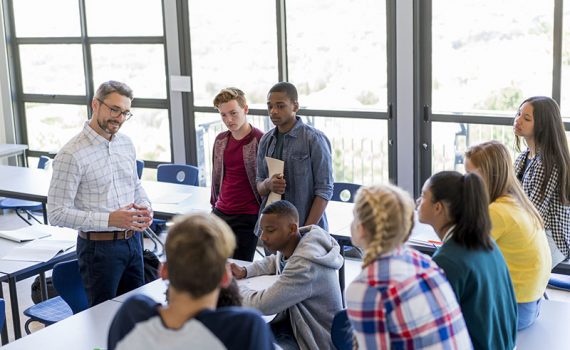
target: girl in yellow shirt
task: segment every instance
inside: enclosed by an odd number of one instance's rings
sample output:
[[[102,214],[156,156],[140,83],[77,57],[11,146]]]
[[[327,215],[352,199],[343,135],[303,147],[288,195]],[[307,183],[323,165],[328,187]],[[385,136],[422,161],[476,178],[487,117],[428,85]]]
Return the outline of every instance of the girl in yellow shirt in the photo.
[[[539,214],[524,192],[515,176],[510,155],[506,147],[497,141],[489,141],[471,147],[466,151],[465,168],[467,172],[474,172],[481,176],[486,185],[491,202],[489,209],[492,226],[491,234],[499,247],[506,261],[513,284],[518,306],[518,330],[523,329],[531,325],[539,314],[540,301],[548,282],[552,262],[547,239],[544,230],[543,222]]]

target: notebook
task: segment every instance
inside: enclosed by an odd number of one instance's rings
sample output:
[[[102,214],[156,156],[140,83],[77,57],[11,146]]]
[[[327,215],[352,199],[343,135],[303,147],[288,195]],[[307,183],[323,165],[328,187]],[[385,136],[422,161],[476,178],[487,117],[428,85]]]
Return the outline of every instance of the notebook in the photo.
[[[61,240],[55,240],[50,239],[46,240],[36,240],[19,247],[13,249],[6,255],[1,258],[4,260],[31,261],[32,262],[46,262],[50,260],[58,254],[66,251],[74,247],[76,242],[75,241]]]
[[[30,226],[27,226],[20,229],[7,231],[0,231],[0,237],[17,242],[23,242],[35,240],[35,239],[48,237],[52,234],[48,231],[51,231],[46,227],[50,226],[38,225],[34,225]]]

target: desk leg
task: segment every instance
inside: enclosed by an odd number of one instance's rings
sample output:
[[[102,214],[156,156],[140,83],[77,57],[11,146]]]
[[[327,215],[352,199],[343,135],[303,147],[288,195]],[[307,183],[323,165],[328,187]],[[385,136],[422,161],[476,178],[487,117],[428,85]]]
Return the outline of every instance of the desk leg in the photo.
[[[21,334],[20,321],[18,301],[17,296],[16,281],[15,277],[9,277],[9,289],[11,304],[15,339],[21,338]]]
[[[341,255],[343,259],[343,263],[339,271],[339,281],[341,293],[342,306],[345,307],[345,296],[344,292],[345,288],[345,261],[344,244],[340,244],[340,249]]]
[[[48,299],[47,283],[46,284],[45,272],[43,271],[39,273],[40,288],[40,292],[42,301],[44,301]]]
[[[48,225],[47,208],[46,203],[42,203],[42,208],[44,224]]]
[[[7,325],[5,321],[1,333],[1,339],[2,345],[4,345],[8,343],[8,338]],[[0,298],[4,299],[3,290],[3,286],[1,282],[0,284]]]

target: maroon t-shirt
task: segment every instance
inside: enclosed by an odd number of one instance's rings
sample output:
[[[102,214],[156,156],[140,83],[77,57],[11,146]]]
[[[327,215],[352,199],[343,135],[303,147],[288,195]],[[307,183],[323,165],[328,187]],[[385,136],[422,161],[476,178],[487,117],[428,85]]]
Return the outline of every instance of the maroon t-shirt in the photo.
[[[240,140],[236,140],[230,135],[224,154],[224,171],[223,180],[220,193],[217,201],[215,207],[225,214],[231,215],[240,214],[258,214],[259,206],[249,182],[244,163],[243,156],[243,146],[249,143],[254,135],[252,131],[248,135]]]

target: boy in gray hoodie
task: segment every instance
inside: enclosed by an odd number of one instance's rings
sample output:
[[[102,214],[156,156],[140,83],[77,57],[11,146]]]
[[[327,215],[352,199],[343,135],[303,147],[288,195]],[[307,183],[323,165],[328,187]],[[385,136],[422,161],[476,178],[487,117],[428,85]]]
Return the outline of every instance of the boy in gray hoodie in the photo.
[[[261,214],[260,225],[262,232],[260,238],[268,249],[277,253],[242,268],[235,264],[231,265],[233,275],[238,279],[264,275],[279,275],[278,280],[265,290],[257,291],[242,286],[243,305],[258,308],[264,315],[278,314],[271,325],[278,344],[285,349],[320,349],[333,348],[330,331],[334,315],[342,309],[341,294],[337,273],[343,262],[339,245],[326,231],[315,225],[299,228],[298,212],[290,202],[283,200],[272,203],[264,208]]]

